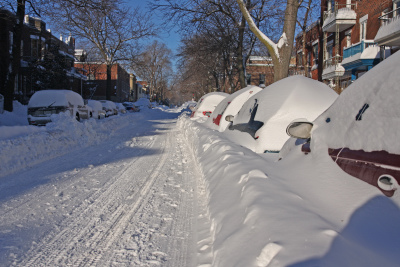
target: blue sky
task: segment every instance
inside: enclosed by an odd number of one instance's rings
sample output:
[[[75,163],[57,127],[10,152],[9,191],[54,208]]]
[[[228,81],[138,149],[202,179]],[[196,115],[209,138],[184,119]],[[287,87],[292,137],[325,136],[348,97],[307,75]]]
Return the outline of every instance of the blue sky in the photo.
[[[166,44],[168,48],[172,50],[174,54],[176,54],[178,46],[179,46],[180,37],[178,33],[177,34],[178,29],[173,29],[169,31],[163,31],[159,32],[159,36],[150,40],[150,42],[155,39],[159,40],[161,42]],[[127,4],[133,7],[140,7],[145,14],[144,18],[145,17],[151,17],[148,13],[149,12],[147,7],[148,5],[149,0],[127,0]],[[162,16],[158,14],[152,14],[152,18],[153,23],[159,26],[163,26],[164,25],[164,21],[162,20]]]

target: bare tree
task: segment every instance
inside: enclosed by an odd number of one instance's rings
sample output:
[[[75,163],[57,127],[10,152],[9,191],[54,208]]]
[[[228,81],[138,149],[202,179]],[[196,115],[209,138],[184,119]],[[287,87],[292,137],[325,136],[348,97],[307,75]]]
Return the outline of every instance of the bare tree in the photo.
[[[109,0],[95,1],[95,7],[82,0],[77,2],[71,0],[69,1],[53,1],[54,9],[59,12],[53,12],[49,15],[58,21],[59,28],[62,27],[76,37],[88,40],[93,46],[97,48],[102,60],[107,66],[107,79],[106,98],[110,100],[112,91],[111,84],[111,68],[117,61],[129,60],[129,53],[134,42],[142,38],[155,35],[155,27],[151,22],[142,20],[139,8],[131,9],[124,5],[122,1],[118,0]]]
[[[224,59],[226,64],[230,66],[227,70],[237,72],[241,89],[246,86],[245,75],[245,70],[244,63],[250,54],[256,38],[251,35],[247,35],[246,22],[242,14],[233,0],[222,1],[216,0],[183,0],[177,1],[167,0],[159,1],[153,0],[152,5],[153,9],[161,10],[164,14],[167,20],[178,22],[182,29],[190,29],[189,33],[199,33],[204,34],[204,28],[209,29],[209,34],[214,34],[219,33],[216,38],[219,38],[221,34],[225,35],[224,40],[231,39],[230,47],[227,51],[226,46],[221,45],[220,48],[225,50],[222,54],[229,55],[229,61],[234,60],[234,64],[227,61],[227,58]],[[261,12],[266,1],[264,0],[257,0],[259,12],[254,12],[254,19],[258,25],[265,17],[265,12]]]
[[[261,31],[254,21],[251,14],[252,8],[248,8],[250,0],[246,0],[246,4],[243,0],[236,0],[251,30],[263,44],[267,47],[274,65],[274,81],[277,81],[288,76],[289,67],[292,51],[296,26],[298,8],[302,4],[303,0],[287,0],[285,11],[283,28],[281,37],[277,43],[273,41]]]
[[[166,45],[157,41],[155,41],[148,46],[147,46],[141,54],[136,58],[132,62],[132,68],[137,76],[144,80],[148,82],[150,90],[150,96],[153,100],[158,97],[159,101],[163,100],[165,93],[168,87],[168,80],[172,73],[172,64],[171,59],[172,51],[166,47]]]

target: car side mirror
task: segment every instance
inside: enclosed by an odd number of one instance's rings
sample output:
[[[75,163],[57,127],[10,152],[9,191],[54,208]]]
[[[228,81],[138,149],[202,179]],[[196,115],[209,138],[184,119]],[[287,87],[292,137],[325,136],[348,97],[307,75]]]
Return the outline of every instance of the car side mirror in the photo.
[[[311,136],[311,132],[313,125],[311,122],[305,121],[292,121],[288,126],[286,130],[286,133],[290,136],[296,138],[305,139],[309,139]]]
[[[231,122],[233,121],[234,117],[233,115],[227,115],[225,118],[226,121]]]

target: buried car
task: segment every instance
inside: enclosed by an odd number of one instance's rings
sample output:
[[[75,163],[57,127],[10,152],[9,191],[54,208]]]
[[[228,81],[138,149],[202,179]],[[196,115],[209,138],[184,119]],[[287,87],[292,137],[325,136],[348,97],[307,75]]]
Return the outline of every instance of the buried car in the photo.
[[[91,112],[89,108],[84,104],[84,101],[81,96],[77,93],[70,90],[55,90],[49,89],[35,92],[30,99],[28,105],[28,121],[30,125],[35,125],[42,126],[52,121],[50,117],[54,114],[58,114],[62,112],[67,112],[74,117],[79,121],[82,119],[87,119],[91,116]]]
[[[196,106],[192,109],[191,118],[210,117],[210,116],[220,102],[229,95],[229,94],[221,92],[213,92],[204,95],[201,97]]]
[[[400,99],[400,92],[397,87],[400,82],[400,53],[398,52],[380,63],[357,80],[347,88],[333,104],[312,123],[302,120],[298,120],[290,123],[287,129],[287,134],[307,141],[301,145],[301,149],[305,154],[320,155],[326,152],[338,166],[346,173],[376,187],[388,197],[393,196],[400,184],[400,147],[399,143]]]
[[[214,111],[206,122],[206,125],[213,129],[217,130],[221,132],[225,131],[229,125],[229,122],[224,119],[226,115],[231,114],[236,115],[239,111],[245,102],[252,96],[256,94],[262,90],[262,88],[252,85],[250,85],[233,93],[222,100],[217,106]]]
[[[114,115],[118,115],[118,110],[115,103],[111,101],[107,100],[100,100],[101,104],[102,102],[103,109],[106,113],[106,117]]]
[[[228,130],[237,130],[249,133],[254,139],[252,146],[247,148],[254,150],[257,153],[278,153],[289,137],[286,133],[286,128],[289,123],[295,119],[301,117],[311,121],[318,117],[324,111],[334,102],[338,95],[330,88],[326,85],[322,83],[303,76],[292,76],[274,83],[256,94],[247,100],[236,115],[231,114],[225,117],[225,119],[232,122]]]
[[[89,99],[91,100],[88,100],[88,104],[87,104],[92,110],[93,117],[98,119],[105,118],[106,114],[106,113],[103,109],[102,103],[98,101]]]

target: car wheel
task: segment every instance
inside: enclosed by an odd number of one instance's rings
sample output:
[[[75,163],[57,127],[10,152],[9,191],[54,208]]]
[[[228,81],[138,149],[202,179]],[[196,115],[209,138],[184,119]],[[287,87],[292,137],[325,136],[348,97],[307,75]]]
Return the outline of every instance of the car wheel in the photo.
[[[80,121],[80,117],[78,113],[76,113],[76,120],[79,121]]]

